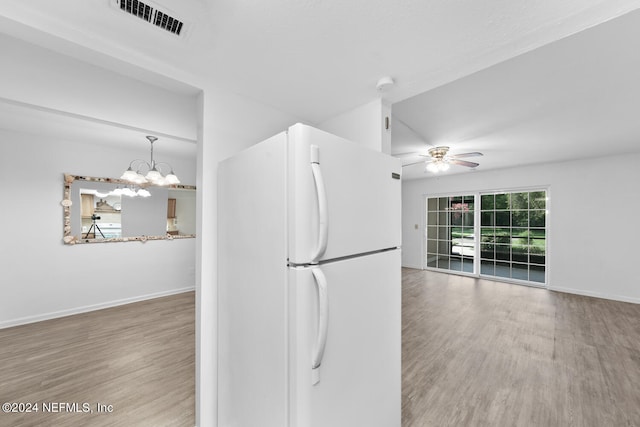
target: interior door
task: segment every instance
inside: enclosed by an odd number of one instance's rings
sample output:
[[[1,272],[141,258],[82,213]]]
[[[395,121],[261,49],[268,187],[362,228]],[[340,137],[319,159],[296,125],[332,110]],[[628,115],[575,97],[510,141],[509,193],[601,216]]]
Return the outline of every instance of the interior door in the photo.
[[[299,124],[290,128],[288,132],[289,186],[289,261],[296,264],[302,264],[314,261],[332,259],[386,248],[399,247],[401,242],[401,161],[392,157],[311,127]],[[323,232],[319,223],[326,222],[328,232],[326,249],[317,258],[313,259]],[[324,220],[318,216],[322,209],[319,185],[324,189],[327,216]],[[312,167],[314,146],[318,148],[315,152],[317,164],[315,173]]]
[[[318,346],[319,316],[323,309],[319,307],[317,279],[310,268],[291,269],[289,309],[290,344],[290,418],[292,427],[351,427],[356,426],[379,427],[400,427],[401,381],[401,323],[400,250],[395,250],[328,263],[313,268],[320,269],[327,285],[328,323],[326,344],[320,366],[314,375],[312,363]]]

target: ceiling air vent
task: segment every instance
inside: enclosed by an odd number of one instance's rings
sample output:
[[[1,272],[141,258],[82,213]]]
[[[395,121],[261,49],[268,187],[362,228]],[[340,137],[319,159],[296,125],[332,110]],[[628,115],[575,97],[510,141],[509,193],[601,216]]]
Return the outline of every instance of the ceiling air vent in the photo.
[[[156,10],[154,13],[154,18],[153,23],[157,26],[177,35],[180,35],[183,26],[183,22],[164,13],[160,11]]]
[[[169,14],[147,3],[136,0],[114,0],[114,4],[121,10],[129,14],[140,18],[150,23],[171,33],[179,36],[183,29],[184,23],[178,19],[169,15]]]

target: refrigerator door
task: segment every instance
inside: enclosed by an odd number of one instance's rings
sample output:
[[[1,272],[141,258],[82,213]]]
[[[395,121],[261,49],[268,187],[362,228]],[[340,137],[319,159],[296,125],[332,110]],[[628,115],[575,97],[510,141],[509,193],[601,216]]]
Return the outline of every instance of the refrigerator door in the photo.
[[[290,263],[301,264],[332,259],[388,248],[399,247],[401,243],[401,161],[385,154],[371,150],[336,136],[302,124],[297,124],[288,130],[288,229],[288,258]]]
[[[400,250],[393,250],[305,268],[290,268],[289,291],[289,355],[290,373],[289,406],[291,427],[399,427],[401,422],[400,406],[401,402],[401,317]],[[325,331],[322,318],[325,314],[328,320]],[[326,288],[323,297],[322,284],[326,280]],[[328,310],[324,306],[322,298],[326,298]],[[318,361],[320,367],[312,369]]]

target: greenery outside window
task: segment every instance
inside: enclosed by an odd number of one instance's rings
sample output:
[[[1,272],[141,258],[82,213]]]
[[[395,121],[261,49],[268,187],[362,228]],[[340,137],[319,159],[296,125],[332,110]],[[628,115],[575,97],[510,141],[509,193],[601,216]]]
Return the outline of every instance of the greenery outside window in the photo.
[[[546,267],[547,233],[546,227],[547,195],[545,190],[480,193],[452,196],[426,197],[426,267],[443,270],[529,282],[533,284],[546,284]]]
[[[486,194],[481,194],[480,227],[480,274],[539,283],[545,283],[546,247],[546,190],[537,191],[510,192]]]

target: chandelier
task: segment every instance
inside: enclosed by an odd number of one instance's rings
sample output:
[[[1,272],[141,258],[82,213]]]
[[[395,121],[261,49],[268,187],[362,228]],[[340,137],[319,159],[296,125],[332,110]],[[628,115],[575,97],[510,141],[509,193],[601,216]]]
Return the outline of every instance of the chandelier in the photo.
[[[137,184],[143,184],[148,183],[160,186],[167,185],[171,185],[181,183],[175,174],[171,165],[165,162],[156,162],[153,157],[153,144],[158,138],[154,136],[146,136],[151,145],[150,152],[150,163],[144,160],[138,159],[131,161],[128,168],[121,177],[121,179]],[[167,174],[163,175],[162,170],[162,166],[166,167],[171,171]],[[142,171],[146,171],[145,175]]]

